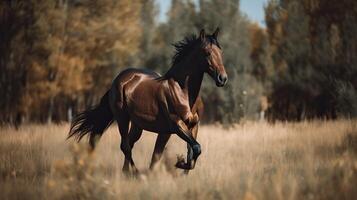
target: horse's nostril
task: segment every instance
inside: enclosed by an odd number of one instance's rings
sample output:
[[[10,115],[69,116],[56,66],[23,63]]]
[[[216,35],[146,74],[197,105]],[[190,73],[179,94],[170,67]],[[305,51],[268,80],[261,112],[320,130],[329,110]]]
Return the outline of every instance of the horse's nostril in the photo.
[[[219,82],[223,84],[225,84],[227,80],[227,76],[219,74],[218,77],[217,76]]]
[[[224,81],[222,79],[222,75],[220,73],[218,76],[218,81],[220,82]]]

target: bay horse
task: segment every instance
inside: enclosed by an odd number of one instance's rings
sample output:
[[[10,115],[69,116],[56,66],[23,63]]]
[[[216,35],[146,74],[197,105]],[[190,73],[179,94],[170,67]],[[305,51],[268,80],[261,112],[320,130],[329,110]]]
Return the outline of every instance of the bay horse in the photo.
[[[68,138],[74,137],[79,142],[83,136],[88,135],[90,147],[94,150],[96,144],[104,132],[111,124],[115,120],[118,124],[121,141],[120,147],[125,157],[123,172],[138,172],[132,157],[132,149],[135,143],[141,136],[143,130],[158,133],[150,166],[151,170],[160,159],[171,134],[175,134],[185,141],[188,149],[186,162],[182,159],[177,161],[176,167],[183,169],[187,172],[195,167],[195,163],[201,152],[200,144],[196,140],[198,130],[199,118],[202,114],[203,106],[199,93],[204,73],[208,73],[218,87],[223,87],[227,81],[227,76],[222,58],[222,51],[218,41],[219,27],[210,35],[206,35],[204,29],[200,31],[199,36],[192,35],[173,45],[176,50],[172,63],[172,67],[162,76],[154,72],[142,69],[129,68],[121,72],[114,80],[111,87],[105,94],[98,105],[75,116],[71,124]]]

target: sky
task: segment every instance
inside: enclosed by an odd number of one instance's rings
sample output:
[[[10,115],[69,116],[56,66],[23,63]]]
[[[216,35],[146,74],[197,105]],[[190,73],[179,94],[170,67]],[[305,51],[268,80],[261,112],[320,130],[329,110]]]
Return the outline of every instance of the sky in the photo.
[[[240,0],[240,7],[243,12],[253,21],[258,22],[261,26],[265,26],[264,19],[264,10],[263,8],[264,4],[269,0]],[[160,22],[164,22],[166,19],[166,14],[170,7],[171,1],[172,0],[157,0],[159,4],[160,8],[159,19]]]

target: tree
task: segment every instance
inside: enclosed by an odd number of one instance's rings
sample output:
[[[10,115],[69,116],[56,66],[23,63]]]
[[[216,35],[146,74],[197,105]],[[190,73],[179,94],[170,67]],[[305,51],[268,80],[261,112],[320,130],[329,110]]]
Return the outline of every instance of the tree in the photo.
[[[357,96],[356,87],[352,78],[356,73],[356,50],[356,41],[352,35],[356,33],[357,29],[353,24],[356,20],[357,15],[355,11],[357,7],[355,1],[338,1],[312,0],[301,1],[293,0],[281,0],[279,1],[270,1],[266,8],[266,19],[273,60],[278,77],[273,82],[273,91],[270,97],[272,102],[271,114],[278,119],[291,119],[300,120],[306,118],[320,117],[335,118],[339,114],[350,116],[352,112],[347,112],[346,105],[350,108],[356,108],[356,105],[352,99]],[[342,104],[343,109],[340,108]]]
[[[0,110],[1,114],[0,121],[13,123],[22,118],[37,121],[51,121],[53,116],[58,120],[66,119],[66,110],[72,107],[81,108],[94,104],[109,85],[114,75],[127,63],[130,56],[136,53],[141,35],[140,20],[141,1],[122,0],[118,1],[113,0],[93,1],[84,0],[72,1],[65,0],[37,1],[4,1],[0,3],[2,17],[0,22],[2,41],[0,51],[5,52],[0,55],[2,75],[0,79],[0,88],[4,93],[5,99],[1,101]],[[97,78],[99,73],[102,78]]]

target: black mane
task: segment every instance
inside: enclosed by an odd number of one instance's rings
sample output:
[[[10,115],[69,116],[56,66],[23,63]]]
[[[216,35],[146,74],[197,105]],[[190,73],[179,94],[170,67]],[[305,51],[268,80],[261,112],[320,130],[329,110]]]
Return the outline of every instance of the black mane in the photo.
[[[175,43],[173,45],[175,49],[175,53],[172,59],[172,66],[173,66],[177,64],[192,50],[194,46],[201,42],[196,36],[197,35],[191,34],[193,35],[187,36],[182,40]]]
[[[187,36],[182,40],[175,43],[173,45],[175,49],[175,53],[172,59],[172,63],[171,67],[166,74],[162,77],[159,79],[166,79],[171,78],[172,75],[175,71],[175,66],[177,66],[191,51],[194,47],[195,46],[199,44],[205,46],[211,44],[217,45],[220,49],[220,46],[217,40],[217,39],[210,35],[207,35],[204,43],[202,43],[200,39],[194,34]]]

